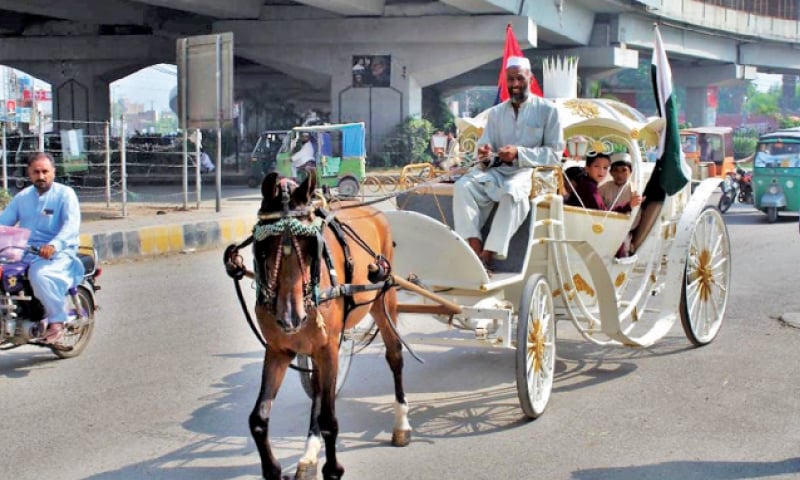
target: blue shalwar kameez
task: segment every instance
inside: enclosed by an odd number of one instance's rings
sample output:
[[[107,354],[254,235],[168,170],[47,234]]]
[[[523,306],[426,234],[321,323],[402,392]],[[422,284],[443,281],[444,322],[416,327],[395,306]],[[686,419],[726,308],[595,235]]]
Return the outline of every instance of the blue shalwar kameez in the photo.
[[[49,323],[64,323],[68,318],[64,307],[65,296],[69,288],[78,284],[81,280],[85,269],[76,255],[79,243],[80,209],[77,197],[72,188],[54,182],[48,191],[40,195],[35,187],[31,185],[15,195],[7,207],[0,215],[0,225],[16,226],[30,230],[29,244],[38,247],[52,244],[57,252],[48,260],[27,252],[22,261],[29,264],[28,276],[32,286],[34,294],[44,306]]]

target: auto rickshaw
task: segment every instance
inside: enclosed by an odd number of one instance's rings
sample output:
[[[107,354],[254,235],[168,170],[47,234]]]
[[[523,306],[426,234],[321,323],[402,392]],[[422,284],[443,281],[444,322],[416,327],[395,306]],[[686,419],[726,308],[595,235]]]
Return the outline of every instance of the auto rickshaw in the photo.
[[[692,178],[697,181],[712,177],[724,178],[729,172],[735,172],[735,166],[733,154],[733,129],[729,127],[702,127],[683,129],[680,132],[682,148],[686,159],[692,170]]]
[[[251,154],[251,162],[250,175],[247,182],[249,188],[254,188],[260,185],[264,176],[276,169],[276,156],[280,149],[284,139],[290,131],[284,130],[268,130],[261,134]]]
[[[797,213],[800,208],[800,191],[797,186],[800,181],[800,129],[788,129],[762,135],[758,141],[754,158],[753,184],[755,207],[766,214],[769,223],[775,222],[779,214],[786,213]]]
[[[340,196],[354,196],[358,194],[366,173],[365,123],[349,123],[296,127],[287,135],[277,156],[277,171],[281,176],[303,179],[305,163],[311,163],[316,167],[317,182],[319,186],[330,188],[336,187]],[[301,165],[293,164],[292,157],[301,151],[307,137],[313,148],[313,158]]]

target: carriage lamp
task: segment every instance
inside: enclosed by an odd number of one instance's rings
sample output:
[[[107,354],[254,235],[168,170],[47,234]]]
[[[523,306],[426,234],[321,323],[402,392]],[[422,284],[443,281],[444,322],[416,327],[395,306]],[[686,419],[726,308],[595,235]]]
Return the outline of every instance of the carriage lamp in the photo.
[[[432,135],[431,140],[431,149],[433,153],[436,157],[441,157],[445,154],[449,140],[448,135],[440,131]]]
[[[586,155],[587,150],[589,145],[589,140],[582,136],[572,136],[567,141],[567,147],[569,152],[574,160],[578,160]]]

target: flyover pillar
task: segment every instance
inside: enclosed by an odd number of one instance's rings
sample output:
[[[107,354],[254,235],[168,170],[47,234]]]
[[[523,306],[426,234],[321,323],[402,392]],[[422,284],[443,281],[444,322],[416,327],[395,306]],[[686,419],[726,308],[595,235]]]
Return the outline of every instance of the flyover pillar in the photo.
[[[723,85],[727,83],[743,80],[751,80],[755,78],[756,68],[748,65],[727,64],[720,66],[700,66],[685,68],[673,68],[673,81],[678,85],[686,88],[686,99],[685,104],[686,120],[693,126],[714,126],[716,122],[716,107],[709,105],[708,97],[709,87]]]
[[[0,63],[17,68],[51,84],[53,96],[53,115],[55,120],[74,121],[105,121],[109,119],[110,110],[109,83],[143,68],[158,63],[174,62],[174,42],[168,39],[146,35],[116,35],[99,38],[75,35],[58,37],[22,37],[5,39],[0,47]]]

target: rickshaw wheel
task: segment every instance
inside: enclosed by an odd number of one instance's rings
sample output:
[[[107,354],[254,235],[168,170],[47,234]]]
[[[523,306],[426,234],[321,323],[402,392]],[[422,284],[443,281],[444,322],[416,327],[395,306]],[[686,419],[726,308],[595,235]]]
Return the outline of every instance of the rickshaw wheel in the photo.
[[[552,390],[556,351],[556,329],[552,293],[547,281],[543,275],[537,274],[529,277],[526,282],[520,303],[517,324],[516,349],[516,385],[521,408],[526,416],[531,419],[538,418],[545,410]]]
[[[335,389],[335,394],[338,395],[343,387],[350,368],[355,344],[353,339],[346,337],[342,341],[339,348],[338,363],[338,370]],[[313,399],[313,373],[300,371],[300,379],[302,388],[310,399]],[[298,367],[310,370],[314,368],[313,360],[308,355],[297,355],[295,362]]]
[[[359,182],[354,178],[350,177],[346,177],[339,180],[337,187],[339,195],[345,197],[354,197],[359,194],[360,187]]]
[[[695,223],[688,249],[682,288],[680,310],[681,322],[685,333],[690,342],[696,346],[703,346],[713,341],[722,325],[726,308],[731,276],[730,267],[731,253],[728,232],[721,214],[714,207],[709,206],[702,211]]]
[[[767,215],[767,219],[768,223],[774,223],[776,222],[778,217],[777,208],[775,207],[768,207],[766,211]]]

